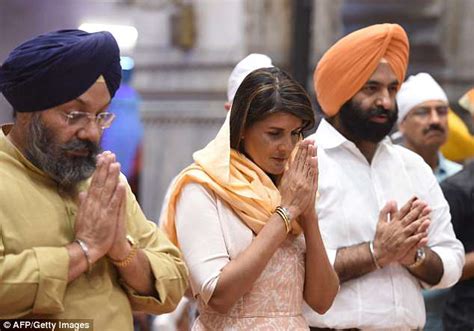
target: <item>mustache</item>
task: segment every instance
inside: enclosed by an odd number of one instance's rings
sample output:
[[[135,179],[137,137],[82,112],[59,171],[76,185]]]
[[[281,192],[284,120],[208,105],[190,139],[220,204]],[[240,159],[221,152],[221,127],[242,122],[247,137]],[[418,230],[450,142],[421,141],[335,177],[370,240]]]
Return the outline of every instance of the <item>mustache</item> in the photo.
[[[86,140],[75,139],[71,141],[64,144],[60,147],[62,151],[66,152],[67,151],[86,150],[88,151],[90,155],[94,156],[101,152],[101,149],[99,145],[87,140]]]
[[[379,107],[374,107],[370,109],[369,108],[368,115],[370,117],[379,116],[384,115],[388,117],[390,117],[392,111],[381,106],[377,106]]]
[[[439,125],[437,124],[431,124],[430,126],[424,129],[423,130],[423,134],[426,134],[432,131],[438,131],[442,133],[445,133],[445,129]]]

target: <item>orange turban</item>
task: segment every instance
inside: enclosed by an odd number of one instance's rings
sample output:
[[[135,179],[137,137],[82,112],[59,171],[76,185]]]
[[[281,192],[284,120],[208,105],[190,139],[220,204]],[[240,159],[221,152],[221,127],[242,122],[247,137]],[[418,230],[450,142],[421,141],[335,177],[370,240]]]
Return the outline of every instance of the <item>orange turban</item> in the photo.
[[[333,116],[338,113],[342,105],[354,96],[364,85],[372,75],[383,58],[386,59],[401,84],[404,79],[408,63],[409,49],[409,43],[407,35],[401,26],[397,24],[377,24],[356,31],[344,37],[334,44],[321,58],[314,73],[314,83],[316,95],[324,113],[329,116]]]

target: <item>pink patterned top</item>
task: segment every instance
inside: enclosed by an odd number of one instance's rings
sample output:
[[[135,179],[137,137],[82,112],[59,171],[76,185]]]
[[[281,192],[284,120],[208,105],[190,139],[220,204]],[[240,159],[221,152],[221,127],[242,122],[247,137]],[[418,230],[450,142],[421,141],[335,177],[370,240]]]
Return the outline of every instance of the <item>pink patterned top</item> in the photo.
[[[177,205],[176,214],[176,224],[179,244],[190,273],[191,288],[198,302],[198,308],[200,315],[193,326],[194,330],[308,330],[308,325],[302,314],[305,267],[305,241],[302,235],[297,237],[291,236],[277,249],[251,290],[238,300],[227,314],[220,314],[207,305],[213,293],[222,269],[232,260],[237,258],[252,242],[255,236],[252,232],[223,201],[200,185],[192,183],[184,187]]]
[[[301,236],[297,238],[287,239],[270,260],[264,271],[255,283],[251,291],[238,300],[230,312],[224,315],[217,313],[200,301],[199,306],[200,315],[193,326],[193,330],[308,330],[308,325],[302,314],[304,275],[304,240]]]

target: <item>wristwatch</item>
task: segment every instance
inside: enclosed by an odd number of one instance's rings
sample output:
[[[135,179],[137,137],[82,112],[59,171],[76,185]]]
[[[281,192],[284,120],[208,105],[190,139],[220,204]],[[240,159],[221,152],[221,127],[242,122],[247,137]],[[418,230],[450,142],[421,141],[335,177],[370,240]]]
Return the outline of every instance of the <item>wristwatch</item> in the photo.
[[[415,262],[409,265],[408,264],[408,268],[415,268],[421,265],[425,259],[426,257],[426,253],[423,247],[417,249],[415,258]]]

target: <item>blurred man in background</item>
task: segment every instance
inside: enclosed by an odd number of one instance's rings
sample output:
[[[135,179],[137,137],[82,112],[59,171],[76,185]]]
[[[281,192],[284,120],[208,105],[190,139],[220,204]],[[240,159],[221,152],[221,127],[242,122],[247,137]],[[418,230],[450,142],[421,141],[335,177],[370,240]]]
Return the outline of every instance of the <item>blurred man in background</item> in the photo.
[[[448,116],[449,106],[448,99],[444,91],[438,83],[427,73],[419,73],[419,74],[411,76],[403,83],[396,97],[399,111],[398,124],[399,130],[403,137],[403,145],[421,156],[428,165],[430,166],[439,182],[461,170],[462,166],[445,158],[440,151],[441,146],[446,142],[448,134]]]
[[[408,78],[402,85],[396,97],[399,111],[398,125],[403,137],[403,145],[421,156],[434,172],[436,179],[440,182],[460,171],[462,166],[445,158],[440,151],[441,146],[446,142],[449,128],[448,119],[449,105],[447,95],[439,84],[427,73],[419,73]],[[423,290],[427,318],[424,329],[428,331],[443,331],[442,316],[449,289],[441,289],[437,290]]]
[[[121,171],[126,177],[134,193],[140,202],[138,194],[139,177],[141,170],[141,156],[143,133],[144,129],[140,117],[140,107],[141,99],[139,95],[131,85],[134,69],[134,63],[133,58],[122,56],[120,62],[122,69],[122,78],[120,86],[116,94],[109,107],[109,112],[116,114],[113,126],[104,132],[101,142],[102,148],[113,152],[116,156],[118,161],[121,165]]]
[[[447,296],[447,300],[444,308],[443,323],[444,330],[457,331],[474,330],[474,161],[472,161],[463,168],[464,169],[455,175],[445,180],[441,185],[444,194],[449,204],[452,218],[452,222],[455,233],[464,246],[466,252],[464,265],[460,281],[451,288]]]

